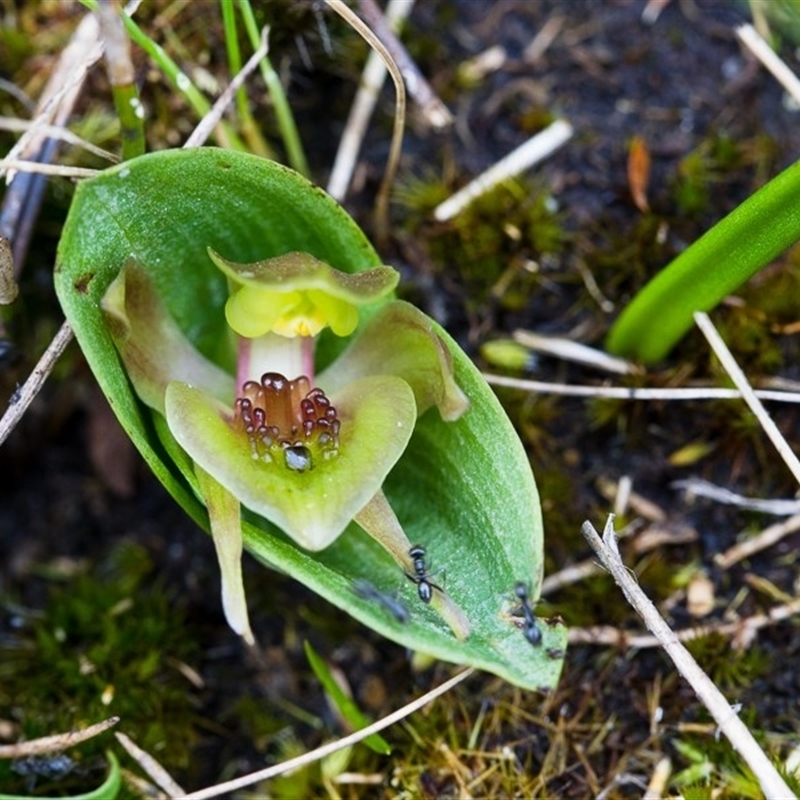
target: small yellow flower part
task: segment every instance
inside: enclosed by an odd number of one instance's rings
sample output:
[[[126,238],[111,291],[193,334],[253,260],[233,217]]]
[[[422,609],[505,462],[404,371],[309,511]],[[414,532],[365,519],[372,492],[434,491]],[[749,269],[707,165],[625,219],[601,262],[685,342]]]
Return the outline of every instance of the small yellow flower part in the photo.
[[[246,338],[256,338],[271,332],[289,338],[300,336],[314,337],[327,326],[338,336],[349,336],[358,326],[358,306],[374,302],[392,291],[399,280],[399,274],[391,267],[381,266],[358,273],[344,273],[306,253],[293,252],[249,264],[239,264],[225,259],[209,248],[209,256],[231,281],[231,294],[225,309],[227,322],[235,332]]]

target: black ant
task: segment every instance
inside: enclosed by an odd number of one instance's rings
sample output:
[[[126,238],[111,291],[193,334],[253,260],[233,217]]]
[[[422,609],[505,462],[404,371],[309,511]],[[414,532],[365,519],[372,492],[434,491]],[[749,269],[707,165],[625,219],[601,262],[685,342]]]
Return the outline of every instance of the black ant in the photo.
[[[524,617],[523,634],[532,646],[539,646],[542,641],[542,634],[539,628],[535,617],[530,606],[527,586],[522,582],[516,582],[514,591],[521,604],[521,610]]]
[[[405,606],[397,600],[389,595],[379,591],[375,586],[368,581],[360,579],[354,582],[353,589],[357,595],[367,600],[375,602],[381,606],[393,616],[396,620],[402,624],[406,624],[409,619],[409,614]]]
[[[413,575],[407,572],[405,573],[408,578],[417,585],[419,598],[426,604],[430,603],[433,595],[433,589],[437,589],[442,592],[441,587],[429,581],[432,575],[428,570],[425,561],[426,549],[420,545],[413,545],[409,551],[409,556],[412,560],[414,571]]]

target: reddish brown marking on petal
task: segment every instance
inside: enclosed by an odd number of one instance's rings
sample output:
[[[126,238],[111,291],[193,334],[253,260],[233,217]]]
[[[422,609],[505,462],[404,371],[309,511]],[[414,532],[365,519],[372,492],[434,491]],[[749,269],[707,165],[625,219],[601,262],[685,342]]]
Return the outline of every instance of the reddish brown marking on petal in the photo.
[[[340,424],[335,409],[320,388],[310,389],[310,380],[304,375],[291,381],[277,373],[265,373],[260,382],[248,381],[242,386],[242,392],[235,405],[234,426],[247,435],[253,457],[267,462],[284,463],[287,467],[300,472],[312,468],[317,458],[328,459],[338,454]],[[277,458],[282,453],[283,459]]]

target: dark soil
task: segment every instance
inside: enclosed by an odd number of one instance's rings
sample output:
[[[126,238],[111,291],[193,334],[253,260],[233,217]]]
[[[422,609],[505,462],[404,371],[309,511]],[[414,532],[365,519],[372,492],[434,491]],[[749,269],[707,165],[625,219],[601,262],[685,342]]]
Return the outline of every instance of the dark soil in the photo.
[[[800,129],[775,80],[743,54],[732,29],[747,11],[745,3],[673,1],[649,27],[640,0],[452,0],[418,4],[405,33],[410,52],[457,117],[453,131],[436,135],[412,118],[399,183],[451,192],[558,116],[571,121],[574,140],[521,181],[529,197],[555,197],[559,212],[542,216],[552,247],[532,235],[502,237],[497,260],[476,257],[471,235],[514,218],[499,194],[474,217],[471,229],[431,223],[430,206],[400,191],[392,212],[396,225],[384,257],[404,272],[404,293],[442,321],[478,361],[480,343],[523,327],[600,346],[614,318],[650,275],[800,153]],[[447,664],[416,671],[402,649],[366,630],[291,580],[247,560],[245,578],[261,654],[248,654],[225,625],[219,604],[216,561],[211,541],[186,518],[118,434],[75,344],[0,454],[0,737],[44,735],[126,710],[140,738],[186,788],[198,788],[314,747],[342,730],[306,662],[305,639],[344,673],[361,707],[375,718],[396,708],[452,672]],[[486,674],[473,677],[436,708],[387,733],[396,753],[386,759],[358,750],[347,770],[377,776],[378,785],[338,785],[343,797],[463,796],[471,779],[473,796],[535,794],[544,797],[640,797],[658,759],[668,754],[677,773],[693,764],[690,745],[712,765],[689,784],[742,797],[743,786],[729,788],[740,762],[716,737],[708,715],[661,651],[575,646],[568,651],[562,685],[549,697],[523,693]],[[665,509],[669,525],[695,528],[696,541],[624,558],[676,628],[691,626],[682,577],[705,569],[713,580],[717,603],[704,623],[759,613],[795,593],[797,535],[724,574],[712,562],[746,527],[753,531],[773,521],[703,501],[690,505],[669,483],[692,474],[759,497],[791,497],[797,489],[764,436],[739,404],[589,402],[506,390],[499,393],[528,448],[543,500],[548,574],[591,556],[578,531],[586,518],[601,527],[610,505],[597,488],[598,479],[634,478],[634,489]],[[784,759],[798,734],[797,628],[790,621],[763,631],[747,649],[736,652],[728,639],[704,639],[696,654],[759,737]],[[291,95],[318,180],[324,185],[364,51],[336,21],[328,19],[334,50],[326,54],[313,12],[297,30],[310,54],[310,67],[298,55],[294,29],[276,40],[276,59],[291,78]],[[760,275],[714,317],[753,382],[774,375],[797,379],[798,341],[775,328],[800,319],[800,264],[795,253]],[[25,378],[60,319],[51,288],[52,253],[69,197],[58,184],[49,192],[25,270],[19,304],[7,317],[8,332],[22,355],[2,367],[6,396]],[[103,703],[101,682],[73,693],[42,659],[65,629],[75,633],[74,649],[58,651],[68,672],[95,643],[90,610],[101,613],[128,597],[132,622],[150,612],[164,623],[149,639],[132,624],[125,664],[107,660],[120,703]],[[569,626],[614,625],[636,632],[642,627],[611,580],[601,575],[551,595],[538,613],[563,616]],[[388,144],[393,95],[388,88],[365,145],[360,182],[346,204],[367,230]],[[641,382],[653,386],[722,381],[699,335],[692,333]],[[631,200],[626,165],[632,137],[641,137],[652,155],[647,214]],[[459,65],[497,43],[506,48],[507,63],[475,85],[459,84]],[[536,379],[581,384],[603,382],[593,370],[542,357],[535,370]],[[315,796],[327,793],[317,771],[269,789],[273,796]],[[552,44],[532,63],[524,59],[525,49],[546,24],[558,28]],[[790,444],[799,445],[796,408],[771,409]],[[692,441],[710,445],[709,453],[687,467],[669,457]],[[139,657],[152,645],[171,666],[151,675]],[[505,292],[493,291],[508,264],[537,263],[534,273],[518,269]],[[504,747],[509,760],[491,778],[477,779]],[[184,664],[202,679],[187,679]]]

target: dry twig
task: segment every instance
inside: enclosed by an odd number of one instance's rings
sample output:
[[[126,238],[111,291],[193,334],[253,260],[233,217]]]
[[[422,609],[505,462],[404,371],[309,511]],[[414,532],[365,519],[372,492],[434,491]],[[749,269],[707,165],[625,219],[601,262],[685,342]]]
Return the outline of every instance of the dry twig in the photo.
[[[426,121],[436,129],[443,129],[450,125],[453,119],[449,110],[435,93],[389,24],[379,8],[373,0],[358,0],[358,6],[364,18],[392,56],[403,78],[410,97],[414,100]],[[405,0],[408,7],[406,15],[410,13],[413,0]]]
[[[796,481],[800,484],[800,462],[782,434],[756,395],[745,376],[720,336],[707,314],[698,311],[694,316],[696,323],[714,351],[717,357],[750,409],[794,476]]]
[[[609,516],[602,539],[589,521],[584,523],[581,530],[590,545],[622,590],[630,605],[636,610],[681,674],[688,682],[715,720],[719,728],[750,767],[767,797],[794,798],[795,796],[748,729],[716,686],[700,667],[669,626],[626,568],[620,556],[613,524],[613,516]]]
[[[715,623],[687,628],[672,633],[679,642],[688,642],[714,634],[746,642],[750,641],[759,630],[790,619],[800,612],[800,597],[772,608],[769,612],[734,621]],[[655,635],[627,631],[611,626],[600,625],[583,628],[570,628],[569,635],[569,644],[588,644],[602,646],[610,646],[638,650],[661,646],[661,640]]]
[[[389,227],[388,215],[390,191],[401,155],[406,112],[406,91],[402,76],[390,52],[366,24],[341,0],[325,0],[326,4],[348,22],[382,58],[392,78],[396,92],[396,107],[391,144],[385,172],[376,197],[375,214],[376,237],[379,241],[387,239]]]
[[[187,793],[175,781],[159,762],[149,754],[140,748],[124,733],[116,732],[115,737],[129,754],[139,765],[146,774],[162,789],[171,797],[177,798],[182,797]]]
[[[724,552],[715,556],[714,561],[716,565],[723,569],[728,569],[734,564],[754,554],[772,546],[788,535],[800,530],[800,514],[766,528],[757,535],[736,544]]]
[[[447,692],[472,674],[474,670],[470,667],[400,709],[370,725],[338,740],[322,746],[312,751],[269,768],[198,791],[184,796],[183,800],[206,800],[292,771],[324,758],[333,753],[357,743],[373,733],[377,733],[410,715],[437,697]]]
[[[269,30],[266,26],[262,31],[260,46],[232,80],[205,116],[198,124],[184,144],[182,148],[189,148],[202,146],[221,120],[227,108],[233,100],[236,93],[251,73],[255,70],[262,59],[268,55],[269,49],[268,40]]]
[[[37,395],[56,362],[72,338],[72,330],[69,323],[65,321],[42,356],[26,382],[11,398],[8,409],[0,420],[0,445],[3,443],[24,414],[31,402]]]
[[[20,138],[0,164],[0,174],[7,170],[15,168],[14,162],[38,151],[46,137],[39,126],[46,126],[54,122],[58,126],[63,126],[71,113],[86,76],[88,68],[102,56],[102,47],[99,40],[99,27],[95,15],[87,14],[78,26],[69,44],[64,50],[39,102],[37,115],[32,125]]]
[[[539,393],[578,397],[627,400],[664,400],[668,401],[738,399],[743,398],[743,393],[737,389],[730,389],[711,387],[645,388],[611,386],[592,386],[554,383],[494,374],[484,372],[483,376],[489,384]],[[769,390],[751,390],[757,398],[774,401],[792,403],[800,403],[800,393]]]
[[[327,192],[338,201],[342,201],[346,194],[365,133],[387,73],[387,68],[378,52],[374,50],[370,54],[363,71],[359,89],[352,104],[345,127],[341,137],[327,187]],[[414,0],[390,0],[386,10],[386,21],[394,28],[399,26],[412,9]]]
[[[767,499],[747,497],[734,492],[724,487],[718,486],[702,479],[691,477],[686,479],[674,481],[669,485],[673,488],[683,489],[688,497],[702,497],[710,499],[716,502],[776,516],[786,516],[800,514],[800,499]]]
[[[101,734],[118,723],[121,718],[114,716],[81,730],[49,736],[10,745],[0,745],[0,759],[16,759],[62,751]]]
[[[514,340],[525,347],[539,353],[545,353],[565,360],[583,364],[603,371],[626,375],[640,373],[642,369],[632,362],[610,355],[605,352],[566,338],[539,334],[535,332],[522,329],[514,330],[512,335]]]
[[[564,120],[556,120],[544,130],[536,134],[435,208],[433,213],[436,220],[442,222],[451,219],[476,199],[504,181],[517,175],[546,158],[563,145],[572,137],[573,131],[572,126]]]
[[[736,33],[741,42],[756,56],[765,68],[769,70],[796,102],[800,105],[800,81],[788,66],[776,53],[752,25],[744,24],[736,28]]]

